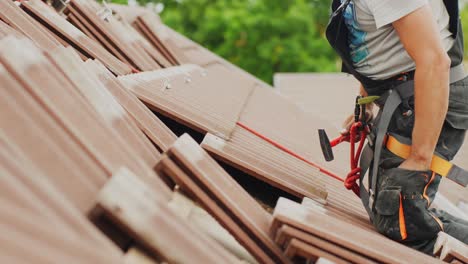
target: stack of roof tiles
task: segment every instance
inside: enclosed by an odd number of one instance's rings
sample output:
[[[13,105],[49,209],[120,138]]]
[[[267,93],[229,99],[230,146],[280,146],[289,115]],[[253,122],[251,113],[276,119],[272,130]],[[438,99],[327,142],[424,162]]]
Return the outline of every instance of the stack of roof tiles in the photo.
[[[333,125],[314,115],[305,113],[299,106],[274,92],[271,87],[165,26],[155,14],[143,8],[99,4],[90,0],[60,1],[59,12],[40,0],[13,1],[0,0],[0,200],[2,212],[0,219],[0,263],[302,263],[436,263],[442,260],[454,263],[468,263],[466,246],[442,234],[435,253],[440,260],[409,249],[376,233],[370,224],[358,198],[344,188],[341,181],[329,175],[346,175],[346,166],[326,164],[320,154],[316,131],[320,126],[335,132]],[[287,193],[291,199],[280,198],[271,215],[219,163]],[[182,131],[204,136],[197,141]],[[169,130],[169,123],[178,125],[177,129]]]

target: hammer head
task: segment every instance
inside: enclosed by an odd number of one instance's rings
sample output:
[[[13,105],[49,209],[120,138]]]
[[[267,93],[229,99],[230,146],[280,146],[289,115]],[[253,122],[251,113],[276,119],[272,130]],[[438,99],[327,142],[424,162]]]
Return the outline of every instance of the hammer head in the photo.
[[[320,144],[324,157],[327,162],[333,161],[334,159],[334,155],[333,153],[331,144],[326,132],[325,131],[324,129],[320,129],[318,130],[319,136]]]

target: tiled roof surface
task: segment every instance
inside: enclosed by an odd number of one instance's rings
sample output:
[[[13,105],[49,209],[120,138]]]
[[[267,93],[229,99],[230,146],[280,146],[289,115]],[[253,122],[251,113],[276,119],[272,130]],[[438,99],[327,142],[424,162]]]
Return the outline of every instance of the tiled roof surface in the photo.
[[[157,15],[143,8],[99,4],[91,0],[71,0],[60,14],[41,0],[20,1],[0,0],[0,201],[2,212],[0,219],[0,263],[301,263],[305,260],[317,263],[436,263],[441,261],[407,248],[380,235],[371,226],[358,198],[344,188],[340,177],[346,173],[346,163],[324,163],[316,135],[318,128],[326,128],[330,133],[337,133],[336,119],[329,119],[322,95],[333,94],[332,88],[321,94],[310,94],[320,112],[305,112],[306,101],[300,106],[274,91],[271,87],[164,25]],[[271,215],[235,179],[220,164],[227,164],[236,169],[234,173],[256,178],[280,190],[296,201],[280,198]],[[466,246],[441,235],[440,259],[466,263]],[[182,130],[205,138],[197,142],[186,134],[178,137]],[[345,146],[335,154],[337,159],[345,160],[347,152]],[[309,85],[318,88],[327,85],[329,81],[316,80]],[[336,85],[350,81],[341,76]],[[281,79],[293,87],[294,81]]]
[[[274,76],[274,90],[278,93],[294,102],[306,112],[314,115],[323,117],[337,129],[341,128],[344,118],[351,114],[354,110],[354,99],[359,92],[359,83],[351,75],[339,73],[276,73]]]

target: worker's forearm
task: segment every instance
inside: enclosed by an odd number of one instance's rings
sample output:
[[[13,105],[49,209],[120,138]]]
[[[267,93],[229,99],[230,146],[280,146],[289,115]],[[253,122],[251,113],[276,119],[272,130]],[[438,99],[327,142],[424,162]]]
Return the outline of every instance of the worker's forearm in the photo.
[[[420,166],[416,169],[429,169],[434,151],[447,113],[449,92],[449,66],[446,59],[444,58],[438,61],[442,64],[436,65],[432,64],[416,67],[415,80],[415,123],[413,133],[413,138],[412,151],[408,160]]]

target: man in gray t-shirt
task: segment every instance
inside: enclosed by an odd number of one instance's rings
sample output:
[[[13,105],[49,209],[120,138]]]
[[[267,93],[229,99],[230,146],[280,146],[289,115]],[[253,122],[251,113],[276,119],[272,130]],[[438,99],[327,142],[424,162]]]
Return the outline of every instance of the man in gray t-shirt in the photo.
[[[438,232],[443,231],[468,245],[468,221],[454,217],[442,211],[430,209],[442,177],[448,175],[432,163],[434,153],[447,162],[453,159],[463,143],[468,124],[468,80],[463,68],[463,48],[458,13],[457,0],[333,0],[334,13],[327,29],[327,39],[344,61],[345,69],[361,81],[361,96],[382,95],[377,102],[381,110],[374,125],[373,140],[366,153],[372,153],[365,160],[374,159],[369,174],[370,182],[367,190],[354,184],[352,189],[360,195],[374,225],[379,232],[390,238],[431,255]],[[392,138],[411,144],[404,152],[400,146],[396,150],[389,143]],[[345,123],[343,134],[347,134],[354,119],[354,113]],[[356,178],[351,176],[347,181]]]
[[[392,23],[426,4],[427,0],[396,1],[390,0],[355,0],[350,3],[345,12],[345,21],[350,33],[349,39],[351,51],[351,55],[354,65],[358,72],[373,79],[387,79],[400,73],[410,71],[415,69],[415,64],[405,49]],[[449,24],[449,16],[442,0],[430,0],[429,2],[439,30],[444,50],[447,51],[452,47],[454,40],[448,28]]]

